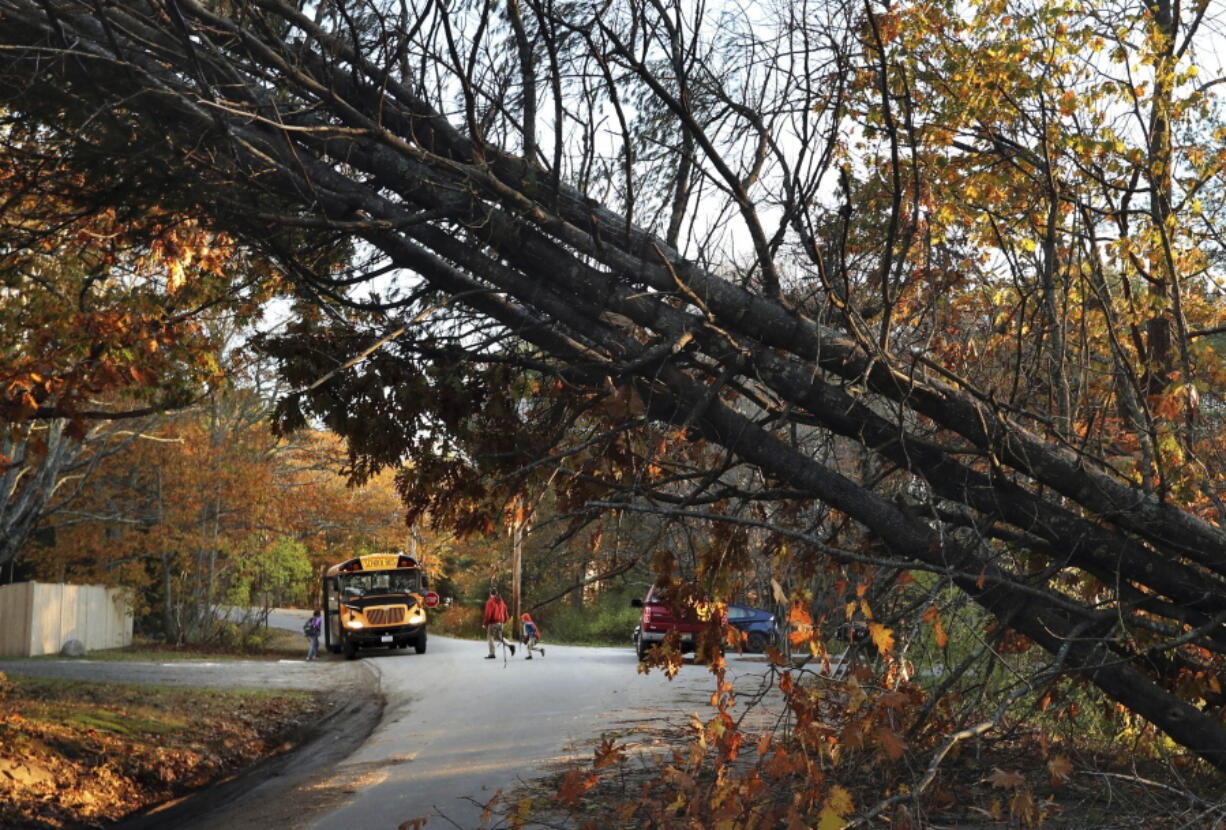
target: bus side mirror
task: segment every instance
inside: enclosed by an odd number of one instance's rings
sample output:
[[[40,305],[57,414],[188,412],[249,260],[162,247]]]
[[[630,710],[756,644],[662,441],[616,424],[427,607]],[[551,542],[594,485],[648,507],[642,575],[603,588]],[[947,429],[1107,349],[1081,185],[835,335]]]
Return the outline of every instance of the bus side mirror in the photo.
[[[423,571],[421,575],[421,588],[428,588],[430,584],[429,578],[427,574]]]

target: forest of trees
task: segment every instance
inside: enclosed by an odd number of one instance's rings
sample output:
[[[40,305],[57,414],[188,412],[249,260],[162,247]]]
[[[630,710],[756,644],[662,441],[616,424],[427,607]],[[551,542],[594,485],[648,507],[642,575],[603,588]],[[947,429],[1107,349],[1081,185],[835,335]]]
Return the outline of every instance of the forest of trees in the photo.
[[[934,766],[954,742],[1017,705],[1044,712],[1090,695],[1118,719],[1140,718],[1204,764],[1226,771],[1226,428],[1226,286],[1223,275],[1226,161],[1214,8],[1210,3],[974,2],[700,4],[669,0],[450,2],[229,0],[0,0],[0,131],[9,157],[4,279],[2,411],[16,443],[59,418],[76,441],[100,423],[185,406],[218,367],[199,359],[200,317],[225,312],[250,324],[269,297],[286,297],[291,320],[251,343],[282,383],[272,420],[276,437],[321,425],[344,440],[344,473],[358,487],[392,475],[405,520],[461,537],[527,527],[586,579],[606,538],[631,525],[637,556],[684,596],[724,601],[751,593],[792,608],[790,648],[823,659],[829,634],[845,620],[865,621],[880,657],[878,689],[849,708],[843,744],[893,761],[928,749]],[[101,258],[57,274],[43,253],[113,226]],[[840,803],[809,764],[781,764],[814,816]],[[40,333],[15,297],[46,291],[41,312],[73,329]],[[797,730],[819,713],[779,664]],[[906,685],[900,667],[920,659],[942,671],[930,688]]]

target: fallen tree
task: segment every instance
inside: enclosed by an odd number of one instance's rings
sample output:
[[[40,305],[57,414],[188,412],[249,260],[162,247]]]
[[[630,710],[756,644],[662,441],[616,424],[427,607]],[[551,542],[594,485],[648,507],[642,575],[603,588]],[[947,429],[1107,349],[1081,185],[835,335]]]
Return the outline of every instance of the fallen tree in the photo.
[[[979,70],[1001,33],[974,19],[960,47],[933,10],[833,10],[818,23],[784,9],[779,19],[706,16],[653,2],[599,5],[322,3],[310,11],[276,0],[247,3],[0,1],[0,105],[61,150],[100,192],[175,203],[280,260],[302,294],[323,309],[365,308],[387,327],[328,357],[335,375],[298,393],[285,407],[334,413],[337,431],[360,434],[336,392],[376,348],[404,356],[439,351],[475,361],[508,360],[580,393],[622,400],[621,419],[669,424],[760,472],[763,500],[814,499],[855,522],[866,547],[842,555],[940,574],[997,619],[1218,769],[1226,770],[1220,677],[1226,648],[1226,533],[1222,529],[1220,404],[1211,398],[1224,366],[1211,344],[1216,327],[1212,210],[1185,208],[1199,191],[1211,198],[1218,173],[1171,149],[1179,85],[1170,80],[1200,19],[1179,21],[1167,6],[1132,11],[1138,30],[1152,23],[1155,83],[1140,105],[1148,128],[1130,144],[1076,121],[1107,106],[1084,91],[1103,69],[1070,70],[1044,50],[1021,47],[997,77]],[[357,241],[352,269],[313,269],[278,237],[303,231]],[[797,431],[833,433],[874,460],[856,476],[844,453],[814,454]],[[1105,36],[1088,14],[1066,33],[1066,50]],[[443,299],[455,330],[445,337],[417,313]],[[403,448],[395,441],[364,452],[374,466],[394,462]],[[524,345],[516,352],[492,346],[508,334]],[[475,320],[493,321],[499,334],[484,340]]]

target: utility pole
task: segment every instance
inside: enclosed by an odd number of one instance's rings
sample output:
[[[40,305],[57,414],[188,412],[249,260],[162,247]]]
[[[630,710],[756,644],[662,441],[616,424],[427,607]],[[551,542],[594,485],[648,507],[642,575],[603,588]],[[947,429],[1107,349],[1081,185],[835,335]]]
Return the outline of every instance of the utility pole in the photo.
[[[518,495],[515,501],[515,508],[512,514],[512,526],[511,530],[512,544],[512,636],[516,635],[519,625],[522,603],[522,550],[524,530],[527,515],[523,502],[523,495]]]

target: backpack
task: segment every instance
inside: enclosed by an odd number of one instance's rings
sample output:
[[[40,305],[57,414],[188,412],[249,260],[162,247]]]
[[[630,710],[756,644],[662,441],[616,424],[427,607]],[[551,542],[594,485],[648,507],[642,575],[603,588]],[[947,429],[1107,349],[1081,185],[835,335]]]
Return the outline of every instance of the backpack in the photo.
[[[310,637],[315,635],[317,631],[314,618],[311,618],[305,622],[302,629],[304,636]]]

